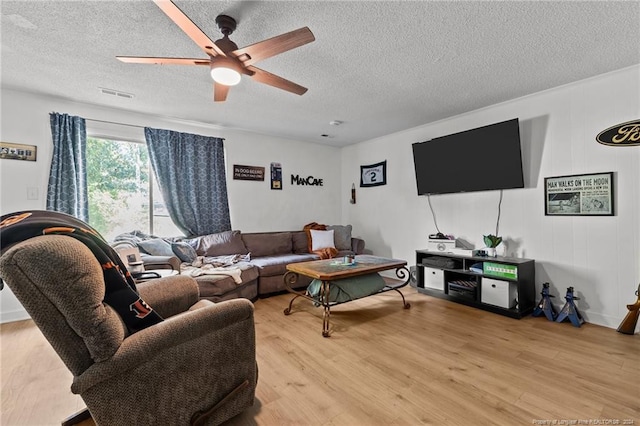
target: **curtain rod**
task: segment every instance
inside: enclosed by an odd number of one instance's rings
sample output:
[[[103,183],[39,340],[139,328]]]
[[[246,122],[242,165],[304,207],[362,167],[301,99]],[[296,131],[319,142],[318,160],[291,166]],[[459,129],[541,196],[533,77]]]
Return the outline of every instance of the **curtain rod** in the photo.
[[[121,123],[103,120],[93,119],[89,118],[85,118],[86,121],[100,122],[103,123],[119,125],[133,127],[139,128],[143,128],[147,126],[142,126],[130,124]]]
[[[149,126],[144,126],[129,124],[115,122],[111,121],[101,120],[89,118],[83,118],[87,121],[99,122],[103,123],[112,124],[118,125],[131,127],[144,129],[144,128]],[[225,138],[216,137],[217,138],[220,139],[225,140]],[[214,137],[216,136],[207,136],[210,137]]]

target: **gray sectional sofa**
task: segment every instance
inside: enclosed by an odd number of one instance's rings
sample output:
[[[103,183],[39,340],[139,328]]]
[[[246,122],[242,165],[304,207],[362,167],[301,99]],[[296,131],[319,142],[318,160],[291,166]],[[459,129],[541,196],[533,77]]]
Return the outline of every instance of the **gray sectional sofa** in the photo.
[[[228,267],[240,271],[240,282],[231,276],[194,272],[193,276],[199,285],[201,298],[216,302],[240,297],[252,300],[287,290],[283,280],[287,264],[320,259],[318,255],[310,252],[310,246],[306,231],[263,232],[259,233],[242,233],[238,231],[227,231],[220,233],[185,239],[174,239],[169,243],[178,255],[159,255],[163,250],[156,251],[152,244],[140,243],[139,246],[146,269],[172,268],[185,271],[190,265],[180,249],[192,247],[197,256],[218,259],[230,258],[234,257],[236,261]],[[344,226],[336,225],[327,228],[334,230],[335,247],[338,251],[337,257],[353,254],[364,254],[365,243],[363,239],[351,237],[351,225]],[[306,277],[300,277],[296,284],[297,288],[306,287],[312,280]]]

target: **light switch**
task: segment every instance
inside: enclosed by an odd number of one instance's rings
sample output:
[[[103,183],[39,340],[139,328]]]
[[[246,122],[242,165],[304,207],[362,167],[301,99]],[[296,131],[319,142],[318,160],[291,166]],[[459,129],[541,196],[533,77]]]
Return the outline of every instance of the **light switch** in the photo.
[[[27,190],[27,199],[30,200],[37,200],[38,198],[38,192],[39,192],[37,187],[28,187]]]

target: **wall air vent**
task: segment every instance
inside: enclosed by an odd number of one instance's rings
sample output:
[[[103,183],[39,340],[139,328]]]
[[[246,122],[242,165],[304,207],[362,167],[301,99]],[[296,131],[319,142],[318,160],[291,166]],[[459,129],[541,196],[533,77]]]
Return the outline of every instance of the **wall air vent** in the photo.
[[[123,92],[113,89],[103,88],[99,87],[99,90],[102,94],[107,95],[114,96],[122,98],[131,99],[135,97],[135,95],[130,93]]]

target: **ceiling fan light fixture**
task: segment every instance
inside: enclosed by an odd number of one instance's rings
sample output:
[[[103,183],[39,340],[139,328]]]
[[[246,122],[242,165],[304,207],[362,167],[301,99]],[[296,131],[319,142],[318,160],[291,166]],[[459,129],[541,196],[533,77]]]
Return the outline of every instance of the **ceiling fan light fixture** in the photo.
[[[211,75],[214,81],[220,84],[228,86],[233,86],[238,84],[241,80],[241,75],[236,71],[230,68],[222,67],[211,68]]]
[[[308,27],[300,28],[253,44],[240,49],[229,37],[237,27],[237,22],[233,18],[226,15],[220,15],[215,19],[224,37],[214,42],[186,15],[178,7],[172,0],[153,0],[156,4],[178,27],[207,54],[208,59],[189,58],[147,57],[117,56],[118,60],[128,63],[185,65],[210,66],[210,75],[214,81],[213,88],[214,102],[225,102],[230,86],[240,83],[242,74],[249,76],[255,81],[299,95],[306,93],[306,88],[276,75],[255,67],[254,63],[288,51],[314,41],[315,37]]]
[[[238,84],[241,80],[241,75],[238,69],[239,67],[231,60],[220,58],[212,61],[211,68],[211,77],[216,83],[228,86],[233,86]]]

